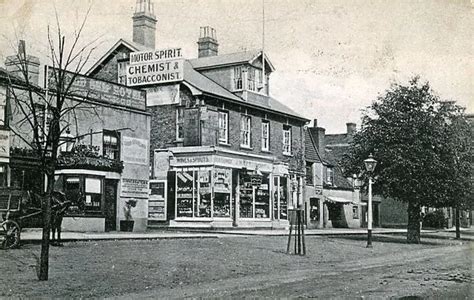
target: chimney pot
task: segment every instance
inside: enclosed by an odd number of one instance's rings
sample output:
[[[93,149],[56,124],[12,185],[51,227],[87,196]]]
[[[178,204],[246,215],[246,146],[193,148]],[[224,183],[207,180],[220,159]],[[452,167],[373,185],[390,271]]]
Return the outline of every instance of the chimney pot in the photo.
[[[197,43],[198,43],[198,57],[218,56],[218,47],[219,45],[217,41],[217,37],[215,29],[209,26],[204,26],[206,27],[200,27],[200,36]]]
[[[347,129],[347,134],[354,134],[356,131],[356,124],[351,122],[350,123],[346,123]]]
[[[313,127],[316,128],[318,124],[318,123],[317,119],[313,119]]]

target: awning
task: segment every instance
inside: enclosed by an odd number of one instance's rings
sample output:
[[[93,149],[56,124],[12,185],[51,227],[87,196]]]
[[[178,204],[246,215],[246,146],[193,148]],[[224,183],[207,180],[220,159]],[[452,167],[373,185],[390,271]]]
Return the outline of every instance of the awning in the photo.
[[[341,204],[350,204],[352,203],[352,199],[348,199],[332,196],[325,196],[325,200],[329,202]]]

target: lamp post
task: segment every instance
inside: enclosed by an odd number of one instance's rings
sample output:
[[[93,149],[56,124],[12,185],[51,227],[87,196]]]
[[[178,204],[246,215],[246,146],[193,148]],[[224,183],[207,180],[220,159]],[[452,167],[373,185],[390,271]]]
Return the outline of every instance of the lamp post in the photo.
[[[368,158],[364,160],[365,167],[367,171],[369,176],[368,197],[368,225],[367,248],[371,248],[372,246],[372,175],[375,168],[377,164],[377,162],[373,157],[371,153]]]

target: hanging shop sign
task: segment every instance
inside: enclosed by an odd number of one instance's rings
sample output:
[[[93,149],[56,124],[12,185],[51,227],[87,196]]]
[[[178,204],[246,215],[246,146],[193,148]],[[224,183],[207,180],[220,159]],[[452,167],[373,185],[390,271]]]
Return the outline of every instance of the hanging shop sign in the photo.
[[[147,180],[136,179],[130,178],[122,178],[121,181],[121,197],[140,198],[148,198],[149,191],[148,187],[149,181]]]
[[[145,139],[141,139],[124,136],[122,139],[122,160],[126,163],[139,164],[144,165],[148,165],[148,159],[147,161],[148,153],[148,141]]]
[[[86,98],[88,100],[108,104],[116,105],[145,111],[146,107],[146,92],[129,88],[125,86],[105,81],[95,79],[71,72],[66,71],[64,86],[67,86],[72,80],[72,83],[68,93],[73,96]],[[47,67],[48,88],[54,91],[57,85],[55,79],[58,74],[59,69],[51,67]]]

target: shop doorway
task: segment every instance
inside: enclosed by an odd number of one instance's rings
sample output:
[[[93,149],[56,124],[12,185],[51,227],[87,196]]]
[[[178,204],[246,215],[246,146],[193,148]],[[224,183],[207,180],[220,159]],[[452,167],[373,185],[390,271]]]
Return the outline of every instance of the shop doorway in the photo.
[[[313,226],[318,226],[318,225],[320,221],[320,215],[319,210],[320,212],[319,203],[319,199],[317,198],[310,198],[309,209],[310,214],[309,215],[310,224]]]
[[[104,209],[105,215],[105,231],[116,231],[117,203],[117,186],[118,180],[113,180],[105,179],[105,205]]]

